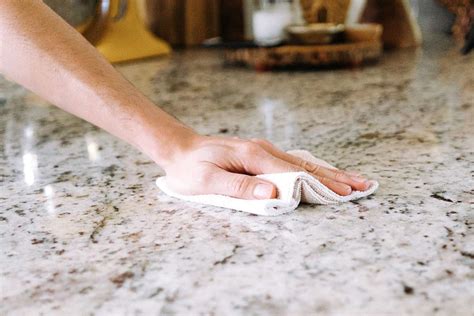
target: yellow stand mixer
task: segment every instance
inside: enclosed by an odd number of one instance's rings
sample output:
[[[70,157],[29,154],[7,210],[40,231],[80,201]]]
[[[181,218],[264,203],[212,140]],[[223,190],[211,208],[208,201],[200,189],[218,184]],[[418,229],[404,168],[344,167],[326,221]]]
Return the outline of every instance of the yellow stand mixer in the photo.
[[[170,46],[164,41],[154,36],[146,27],[139,15],[139,0],[98,0],[96,7],[94,18],[86,25],[79,28],[83,35],[111,62],[121,62],[161,55],[169,54],[171,50]]]

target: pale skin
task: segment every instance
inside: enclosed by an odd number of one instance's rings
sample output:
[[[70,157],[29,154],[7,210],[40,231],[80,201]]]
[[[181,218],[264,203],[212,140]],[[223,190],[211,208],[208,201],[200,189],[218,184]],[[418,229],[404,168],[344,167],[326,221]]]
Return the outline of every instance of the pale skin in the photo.
[[[304,171],[310,173],[339,195],[348,195],[354,190],[366,190],[369,185],[366,179],[357,173],[328,169],[285,153],[266,140],[254,139],[250,140],[199,135],[151,102],[120,74],[76,31],[39,0],[0,0],[0,73],[23,86],[62,109],[98,126],[135,147],[153,160],[165,170],[170,187],[183,194],[220,194],[245,199],[267,199],[277,197],[278,192],[273,184],[254,177],[259,174]]]

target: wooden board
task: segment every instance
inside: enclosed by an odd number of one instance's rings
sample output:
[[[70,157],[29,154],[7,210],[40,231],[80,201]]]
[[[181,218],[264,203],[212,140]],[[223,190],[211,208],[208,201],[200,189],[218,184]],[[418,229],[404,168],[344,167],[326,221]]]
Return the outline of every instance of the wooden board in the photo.
[[[314,67],[329,66],[356,66],[369,61],[373,61],[379,58],[382,53],[382,45],[381,41],[364,41],[325,45],[287,45],[272,47],[243,48],[225,51],[224,56],[226,62],[230,64],[242,64],[251,66],[258,70],[265,70],[278,67],[301,66],[310,66]]]

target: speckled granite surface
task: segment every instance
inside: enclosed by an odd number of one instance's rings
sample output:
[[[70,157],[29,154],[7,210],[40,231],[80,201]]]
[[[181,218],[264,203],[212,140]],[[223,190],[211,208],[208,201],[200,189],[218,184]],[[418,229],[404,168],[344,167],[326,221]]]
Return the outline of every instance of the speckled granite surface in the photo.
[[[292,214],[269,218],[179,202],[159,193],[153,182],[162,171],[141,154],[115,138],[39,100],[17,86],[0,80],[0,286],[0,314],[117,314],[310,315],[471,315],[474,295],[474,169],[474,55],[462,57],[443,41],[424,51],[389,52],[377,66],[362,69],[327,72],[256,73],[243,69],[222,68],[216,52],[189,52],[164,59],[120,66],[124,74],[160,105],[203,133],[266,137],[285,149],[305,148],[345,169],[359,170],[380,181],[381,187],[374,197],[338,206],[302,207]]]

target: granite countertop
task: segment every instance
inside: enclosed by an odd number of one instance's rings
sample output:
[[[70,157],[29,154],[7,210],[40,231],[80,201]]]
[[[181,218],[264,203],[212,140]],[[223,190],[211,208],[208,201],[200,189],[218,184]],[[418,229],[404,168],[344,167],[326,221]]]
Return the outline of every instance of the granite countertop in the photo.
[[[378,64],[355,70],[256,73],[248,69],[223,67],[217,51],[198,50],[176,53],[172,57],[128,64],[117,67],[135,84],[162,107],[203,133],[267,138],[284,149],[305,148],[345,169],[359,170],[380,182],[381,187],[374,196],[351,203],[333,206],[303,206],[291,214],[271,218],[177,201],[160,193],[153,182],[163,172],[146,157],[118,139],[42,101],[16,85],[0,78],[0,287],[0,314],[118,314],[309,315],[379,315],[383,314],[450,315],[471,315],[474,296],[474,103],[474,54],[463,57],[445,39],[423,50],[388,52]]]

